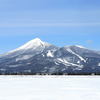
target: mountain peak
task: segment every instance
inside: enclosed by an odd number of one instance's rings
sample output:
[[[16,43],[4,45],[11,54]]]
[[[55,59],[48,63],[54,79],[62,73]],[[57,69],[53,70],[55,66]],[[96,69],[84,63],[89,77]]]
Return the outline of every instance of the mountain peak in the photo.
[[[37,38],[36,38],[32,40],[27,43],[28,44],[37,45],[44,44],[44,43],[41,39]]]
[[[36,39],[31,40],[18,48],[11,51],[6,54],[10,54],[17,51],[24,50],[25,51],[26,50],[30,50],[37,49],[39,47],[40,48],[44,48],[50,46],[51,44],[44,42],[40,39],[38,38],[34,38]]]
[[[23,50],[28,49],[40,47],[43,47],[50,44],[47,44],[49,43],[44,42],[40,39],[38,38],[34,38],[36,39],[31,40],[22,46],[17,49],[17,50],[21,49],[25,49]]]
[[[33,39],[33,41],[37,41],[42,42],[40,38],[37,38]]]

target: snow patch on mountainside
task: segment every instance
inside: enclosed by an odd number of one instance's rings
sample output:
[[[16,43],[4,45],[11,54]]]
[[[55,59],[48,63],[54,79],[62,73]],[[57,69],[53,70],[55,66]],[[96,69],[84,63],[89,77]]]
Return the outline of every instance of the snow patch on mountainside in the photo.
[[[21,66],[23,64],[15,64],[13,65],[9,65],[9,67],[13,67],[12,68]]]
[[[25,60],[26,60],[32,57],[32,55],[23,55],[23,56],[16,59],[16,61]]]
[[[81,65],[79,65],[72,63],[69,62],[65,59],[58,58],[57,61],[62,63],[67,66],[71,65],[74,66],[78,66],[79,68],[83,68],[83,66]]]
[[[75,55],[82,61],[86,62],[86,60],[82,57],[74,52],[69,48],[66,49],[66,50],[71,53]]]
[[[100,66],[100,63],[98,63],[98,66]]]
[[[0,71],[6,71],[6,69],[2,68],[0,68]]]
[[[79,48],[86,49],[86,48],[80,45],[74,45]]]
[[[51,51],[49,50],[47,54],[47,57],[54,57]]]

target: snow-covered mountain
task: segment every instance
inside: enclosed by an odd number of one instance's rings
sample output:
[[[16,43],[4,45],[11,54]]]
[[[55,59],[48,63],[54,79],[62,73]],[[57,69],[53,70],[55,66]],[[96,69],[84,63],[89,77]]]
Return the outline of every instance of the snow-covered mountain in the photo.
[[[20,47],[16,49],[6,53],[7,54],[2,55],[5,56],[11,56],[9,57],[14,56],[21,54],[20,55],[22,54],[27,55],[31,55],[31,53],[34,53],[32,55],[35,55],[41,52],[43,52],[43,50],[48,49],[52,49],[53,48],[54,49],[56,47],[48,43],[42,41],[38,38],[36,38],[32,40]]]
[[[77,45],[61,47],[57,47],[53,45],[42,41],[38,38],[32,40],[20,47],[5,54],[1,56],[0,57],[0,73],[3,74],[27,74],[25,73],[30,74],[44,73],[48,73],[52,74],[54,73],[56,74],[60,73],[77,74],[87,74],[96,73],[96,74],[100,73],[100,55],[98,52],[91,50],[88,49],[82,46]]]

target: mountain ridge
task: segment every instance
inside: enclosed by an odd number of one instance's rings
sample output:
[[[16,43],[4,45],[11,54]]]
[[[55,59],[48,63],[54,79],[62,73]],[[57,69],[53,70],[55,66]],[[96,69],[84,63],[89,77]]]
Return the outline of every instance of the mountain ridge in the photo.
[[[48,73],[46,74],[60,73],[65,74],[63,73],[70,74],[82,74],[97,73],[95,74],[100,73],[100,54],[97,52],[93,50],[90,50],[82,46],[78,45],[66,46],[62,47],[58,47],[56,46],[43,41],[38,38],[36,38],[32,40],[23,45],[18,48],[6,53],[2,56],[0,56],[0,74],[15,74],[13,73],[22,74],[20,73],[24,74],[28,73],[29,74],[36,73],[34,74],[41,73]]]

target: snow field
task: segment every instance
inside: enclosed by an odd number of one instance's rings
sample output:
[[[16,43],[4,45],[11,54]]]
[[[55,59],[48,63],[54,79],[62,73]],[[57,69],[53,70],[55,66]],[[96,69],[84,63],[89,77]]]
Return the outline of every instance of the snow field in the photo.
[[[100,76],[0,76],[0,100],[100,100]]]

